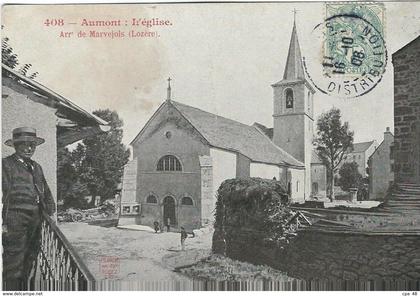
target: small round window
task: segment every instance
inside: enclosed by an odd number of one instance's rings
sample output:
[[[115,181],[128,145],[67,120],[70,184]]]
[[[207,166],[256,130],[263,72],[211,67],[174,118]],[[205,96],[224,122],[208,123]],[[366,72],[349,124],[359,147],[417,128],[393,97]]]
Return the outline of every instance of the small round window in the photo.
[[[166,131],[168,132],[165,132],[165,136],[168,140],[169,139],[172,137],[172,133],[170,131]]]

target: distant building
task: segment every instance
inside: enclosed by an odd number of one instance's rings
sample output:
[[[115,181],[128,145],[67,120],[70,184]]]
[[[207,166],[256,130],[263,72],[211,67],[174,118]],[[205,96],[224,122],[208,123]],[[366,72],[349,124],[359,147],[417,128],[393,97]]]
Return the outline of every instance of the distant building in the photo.
[[[14,128],[24,126],[32,127],[36,129],[38,135],[46,140],[45,144],[38,147],[33,159],[41,164],[46,178],[55,199],[57,195],[57,150],[66,146],[72,143],[93,135],[106,131],[110,128],[105,121],[82,109],[69,100],[31,79],[18,73],[6,65],[2,65],[2,136],[3,140],[10,138]],[[2,144],[2,158],[14,153],[14,148]]]
[[[377,142],[374,140],[368,142],[354,143],[353,148],[348,150],[345,154],[341,163],[339,167],[340,167],[345,163],[350,163],[354,162],[358,164],[358,170],[362,177],[367,177],[366,169],[368,166],[368,160],[377,147],[378,146]]]
[[[392,146],[394,141],[394,137],[390,130],[388,126],[384,134],[384,139],[374,152],[369,159],[369,199],[378,200],[383,200],[388,189],[390,184],[394,181],[394,166],[392,153]]]
[[[395,181],[401,183],[415,183],[420,184],[420,36],[419,36],[397,51],[392,56],[392,60],[394,68],[394,131],[395,135],[394,144],[394,149]]]
[[[312,152],[311,169],[311,182],[312,180],[311,189],[311,196],[315,198],[320,197],[326,197],[327,195],[327,171],[326,167],[315,151]]]
[[[312,188],[311,175],[313,124],[313,96],[315,92],[305,77],[295,23],[294,24],[283,78],[273,85],[273,128],[268,128],[260,124],[248,125],[195,108],[172,100],[169,84],[167,99],[158,109],[131,143],[133,150],[133,160],[127,164],[124,171],[121,207],[120,224],[140,224],[152,226],[155,220],[165,225],[169,221],[173,228],[181,226],[195,228],[213,221],[217,189],[225,179],[257,177],[280,180],[289,192],[292,202],[301,203],[311,198],[311,191],[323,192],[326,184],[319,184]],[[323,176],[314,183],[324,182]],[[318,162],[316,166],[323,166]]]

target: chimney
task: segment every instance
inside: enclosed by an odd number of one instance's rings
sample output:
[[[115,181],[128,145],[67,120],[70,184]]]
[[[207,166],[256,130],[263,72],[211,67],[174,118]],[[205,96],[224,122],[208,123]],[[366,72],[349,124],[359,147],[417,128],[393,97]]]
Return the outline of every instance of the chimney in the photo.
[[[394,138],[391,132],[390,133],[390,128],[388,127],[386,127],[386,131],[384,133],[384,141],[390,143],[392,143],[394,140]]]

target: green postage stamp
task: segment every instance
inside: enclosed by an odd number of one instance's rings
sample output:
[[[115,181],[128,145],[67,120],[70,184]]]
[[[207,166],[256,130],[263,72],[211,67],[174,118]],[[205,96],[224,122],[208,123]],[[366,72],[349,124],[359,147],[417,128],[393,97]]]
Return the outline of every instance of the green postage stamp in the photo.
[[[379,3],[352,3],[348,4],[326,4],[326,20],[315,28],[313,33],[322,35],[320,52],[322,53],[322,61],[320,67],[314,72],[321,71],[320,75],[314,75],[309,71],[308,75],[315,78],[311,80],[319,90],[327,94],[340,97],[359,97],[372,90],[381,80],[387,64],[387,53],[384,36],[385,30],[384,26],[385,16],[384,4]]]

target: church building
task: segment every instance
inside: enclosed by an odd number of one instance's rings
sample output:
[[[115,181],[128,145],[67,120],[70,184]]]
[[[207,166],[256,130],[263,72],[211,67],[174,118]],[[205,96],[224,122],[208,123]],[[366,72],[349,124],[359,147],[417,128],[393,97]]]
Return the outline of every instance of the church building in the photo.
[[[174,229],[183,226],[189,229],[198,228],[213,221],[217,191],[221,183],[227,179],[256,177],[276,179],[283,183],[287,189],[293,203],[304,203],[314,192],[318,194],[325,190],[326,167],[319,163],[319,158],[313,156],[313,98],[315,91],[305,78],[296,27],[294,23],[284,75],[282,80],[272,85],[274,92],[273,128],[268,128],[258,123],[248,125],[172,100],[169,80],[167,99],[160,106],[131,143],[133,150],[133,160],[128,163],[124,172],[119,225],[138,224],[152,226],[156,220],[164,226],[169,222]],[[311,171],[315,171],[315,179],[311,179]]]

